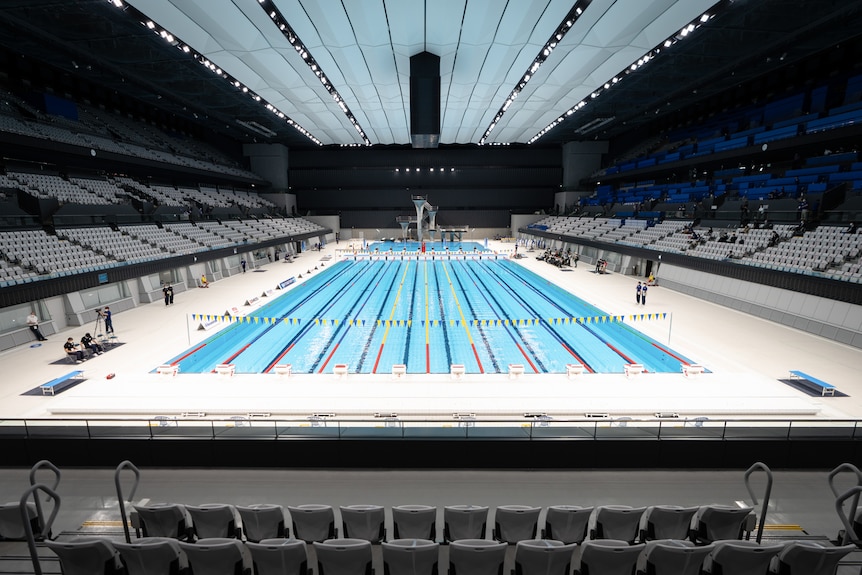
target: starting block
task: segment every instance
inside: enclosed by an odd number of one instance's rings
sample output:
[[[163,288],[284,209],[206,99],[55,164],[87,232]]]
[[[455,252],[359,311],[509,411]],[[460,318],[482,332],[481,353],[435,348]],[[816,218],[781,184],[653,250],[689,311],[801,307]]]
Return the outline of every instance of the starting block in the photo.
[[[276,375],[290,377],[292,369],[292,364],[276,364],[273,369]]]
[[[235,371],[235,366],[232,364],[218,364],[215,369],[216,373],[220,375],[229,377],[234,375]]]
[[[466,372],[464,364],[451,364],[450,369],[450,375],[452,379],[460,379]]]
[[[698,375],[703,374],[705,370],[702,365],[694,364],[682,364],[681,368],[682,372],[685,377],[689,377]]]
[[[642,374],[644,372],[644,368],[643,364],[624,364],[624,370],[626,377],[630,377]]]
[[[509,364],[508,369],[509,379],[515,379],[524,374],[524,364]]]
[[[345,377],[348,373],[348,364],[335,364],[333,368],[333,374],[334,374],[340,377]]]
[[[393,364],[391,373],[394,378],[401,378],[405,376],[407,372],[407,366],[404,364]]]
[[[168,376],[176,376],[179,370],[179,365],[174,365],[166,364],[158,366],[157,370],[156,370],[158,374]]]
[[[585,370],[585,366],[582,364],[566,364],[566,374],[568,378],[572,378],[582,374]]]

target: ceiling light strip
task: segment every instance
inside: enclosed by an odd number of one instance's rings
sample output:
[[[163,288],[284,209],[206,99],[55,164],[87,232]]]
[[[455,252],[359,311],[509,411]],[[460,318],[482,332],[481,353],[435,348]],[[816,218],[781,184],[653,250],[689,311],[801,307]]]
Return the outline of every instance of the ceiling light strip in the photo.
[[[302,42],[294,30],[289,24],[272,1],[268,0],[258,0],[259,4],[293,47],[312,72],[318,79],[356,130],[366,146],[370,147],[371,143],[358,121],[320,66],[312,56],[310,51]],[[350,144],[347,146],[357,146],[361,144]]]
[[[697,17],[666,40],[642,56],[623,70],[594,91],[590,95],[573,106],[530,139],[526,144],[532,144],[561,123],[569,116],[582,109],[588,102],[597,98],[606,91],[614,87],[628,75],[636,71],[659,55],[661,51],[670,48],[687,37],[695,31],[715,17],[716,13],[720,11],[725,5],[729,4],[731,0],[722,0],[717,3],[707,12]]]
[[[590,4],[591,0],[579,0],[574,5],[534,59],[531,65],[521,77],[521,79],[510,94],[479,141],[479,145],[484,145],[489,135],[496,127],[510,106],[527,84],[550,55],[562,39]],[[498,142],[492,145],[506,145]]]
[[[166,29],[157,24],[131,5],[125,4],[120,0],[106,0],[112,5],[129,13],[140,22],[142,26],[150,30],[170,44],[191,57],[218,76],[223,78],[235,88],[257,102],[317,145],[322,147],[322,142],[311,134],[311,133],[274,106],[266,101],[239,81],[228,74],[205,57],[177,38]]]

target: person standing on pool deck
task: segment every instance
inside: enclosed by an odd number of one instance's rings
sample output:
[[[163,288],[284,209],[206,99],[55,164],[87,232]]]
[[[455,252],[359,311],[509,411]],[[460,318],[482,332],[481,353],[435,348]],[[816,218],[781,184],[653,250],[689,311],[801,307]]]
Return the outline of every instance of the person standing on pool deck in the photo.
[[[641,304],[645,306],[646,300],[648,287],[645,283],[642,287],[640,298],[641,300]]]
[[[48,341],[41,332],[39,328],[39,322],[38,318],[35,313],[35,311],[31,311],[26,320],[27,325],[38,341]]]
[[[114,333],[112,322],[112,313],[109,307],[105,305],[104,311],[101,313],[104,319],[105,327],[105,333]]]
[[[643,287],[641,282],[639,281],[636,287],[636,303],[640,304],[641,303],[642,293]]]

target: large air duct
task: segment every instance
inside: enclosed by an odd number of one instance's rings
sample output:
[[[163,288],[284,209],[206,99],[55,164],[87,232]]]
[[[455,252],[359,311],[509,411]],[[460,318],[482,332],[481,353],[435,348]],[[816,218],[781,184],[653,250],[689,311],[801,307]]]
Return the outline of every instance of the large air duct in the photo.
[[[422,52],[410,57],[410,133],[413,148],[438,148],[440,132],[440,97],[441,93],[440,68],[440,57],[428,52]]]

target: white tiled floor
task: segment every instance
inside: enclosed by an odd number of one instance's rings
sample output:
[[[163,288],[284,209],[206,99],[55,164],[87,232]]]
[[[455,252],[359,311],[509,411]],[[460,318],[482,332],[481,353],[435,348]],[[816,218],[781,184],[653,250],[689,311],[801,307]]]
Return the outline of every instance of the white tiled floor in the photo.
[[[258,270],[212,283],[209,289],[194,288],[177,294],[172,307],[160,301],[114,315],[114,326],[123,345],[78,366],[50,364],[62,356],[62,343],[68,335],[78,339],[87,328],[70,329],[54,336],[39,348],[26,346],[0,354],[3,378],[0,382],[0,418],[82,417],[92,415],[139,417],[193,411],[222,416],[259,412],[300,415],[323,411],[356,416],[378,412],[395,412],[421,418],[466,411],[493,416],[539,411],[560,416],[578,416],[595,411],[622,415],[647,416],[660,411],[713,417],[774,416],[862,418],[862,382],[858,376],[862,358],[860,350],[762,320],[659,287],[651,288],[647,306],[638,306],[634,300],[635,278],[616,275],[596,275],[587,263],[567,272],[534,259],[534,252],[519,262],[612,315],[667,311],[671,320],[637,324],[645,333],[703,365],[712,372],[689,380],[680,374],[646,374],[628,380],[622,375],[585,375],[569,381],[564,375],[531,375],[510,381],[506,375],[473,376],[457,382],[443,376],[410,375],[398,382],[388,375],[350,376],[343,381],[330,374],[283,377],[272,375],[238,375],[232,378],[211,374],[182,374],[173,378],[151,374],[152,369],[213,333],[194,330],[191,313],[220,313],[272,288],[288,277],[321,272],[322,257],[334,254],[335,244],[321,252],[305,252],[293,263],[273,262]],[[811,397],[780,382],[791,369],[800,369],[833,384],[849,397]],[[20,394],[78,367],[84,369],[87,381],[52,398]],[[491,247],[510,251],[514,245],[490,243]]]

